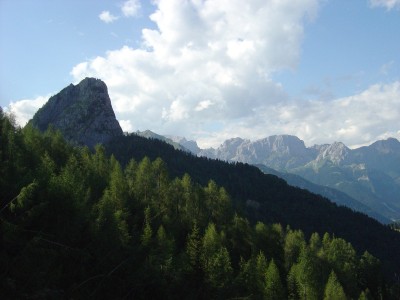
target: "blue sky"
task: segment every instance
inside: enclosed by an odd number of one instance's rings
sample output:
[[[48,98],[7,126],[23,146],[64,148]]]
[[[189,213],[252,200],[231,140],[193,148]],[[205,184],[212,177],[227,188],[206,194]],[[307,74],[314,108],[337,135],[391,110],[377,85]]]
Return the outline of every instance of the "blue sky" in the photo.
[[[321,0],[242,1],[236,0],[193,1],[162,0],[153,2],[134,0],[125,1],[87,0],[0,0],[0,105],[12,111],[22,126],[48,98],[72,82],[76,83],[87,76],[101,78],[107,83],[114,109],[122,127],[128,131],[149,129],[161,134],[181,135],[198,141],[202,147],[216,146],[225,139],[239,136],[253,140],[275,134],[291,134],[299,136],[308,144],[342,141],[353,147],[391,136],[400,138],[400,57],[400,0]]]

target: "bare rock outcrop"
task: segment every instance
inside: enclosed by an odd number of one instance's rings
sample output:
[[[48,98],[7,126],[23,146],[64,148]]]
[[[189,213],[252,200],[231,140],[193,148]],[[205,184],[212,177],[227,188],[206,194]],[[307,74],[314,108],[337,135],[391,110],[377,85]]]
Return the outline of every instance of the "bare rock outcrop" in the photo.
[[[112,137],[123,135],[123,132],[115,116],[111,103],[106,84],[99,79],[91,78],[86,78],[76,85],[71,84],[49,99],[47,103],[41,108],[38,111],[30,122],[41,131],[45,131],[50,124],[61,131],[65,138],[78,144],[92,147],[99,143],[107,143]]]

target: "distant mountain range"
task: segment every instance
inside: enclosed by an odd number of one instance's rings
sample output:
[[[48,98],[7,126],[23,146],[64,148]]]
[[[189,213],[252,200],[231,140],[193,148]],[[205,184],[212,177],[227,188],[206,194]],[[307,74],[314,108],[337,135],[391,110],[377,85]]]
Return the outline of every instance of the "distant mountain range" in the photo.
[[[255,165],[268,174],[273,174],[286,180],[289,184],[303,188],[324,196],[337,203],[365,213],[384,223],[400,220],[400,142],[393,138],[378,141],[368,146],[355,149],[350,149],[339,141],[332,144],[316,145],[308,148],[298,137],[289,135],[276,135],[255,141],[239,138],[228,139],[217,148],[200,149],[195,141],[191,141],[181,137],[171,136],[164,137],[147,130],[146,134],[138,133],[142,136],[159,139],[171,144],[178,150],[177,144],[196,155],[231,162],[242,162]]]
[[[288,179],[288,175],[281,175],[285,173],[296,174],[315,184],[332,188],[342,192],[369,208],[369,215],[373,215],[371,210],[393,221],[400,219],[400,142],[393,138],[378,141],[368,146],[355,149],[350,149],[340,142],[329,144],[306,147],[303,141],[296,136],[284,135],[277,135],[254,141],[238,138],[226,140],[220,147],[201,150],[197,155],[229,161],[236,161],[265,166],[281,172],[278,176]]]

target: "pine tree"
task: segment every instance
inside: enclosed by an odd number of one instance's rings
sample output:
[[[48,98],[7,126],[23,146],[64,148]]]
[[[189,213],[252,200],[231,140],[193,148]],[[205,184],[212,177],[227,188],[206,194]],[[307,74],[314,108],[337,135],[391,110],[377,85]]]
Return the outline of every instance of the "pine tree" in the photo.
[[[160,225],[157,231],[155,241],[155,246],[152,252],[155,257],[154,257],[153,261],[159,268],[163,273],[167,273],[171,271],[173,256],[174,241],[168,237],[163,225]]]
[[[151,199],[154,192],[154,180],[152,164],[149,158],[145,157],[139,164],[135,181],[135,189],[134,187],[136,198],[146,205],[150,204],[152,199]]]
[[[135,179],[137,175],[138,168],[138,164],[135,159],[131,159],[125,169],[125,175],[127,183],[129,188],[129,191],[132,195],[134,191],[134,187]]]
[[[186,244],[186,254],[188,257],[190,265],[193,270],[198,270],[200,267],[201,242],[199,230],[196,220],[193,225],[192,231],[188,236]]]
[[[350,297],[354,298],[358,296],[359,290],[357,284],[357,266],[356,252],[350,243],[340,238],[333,238],[328,247],[325,251],[326,258],[331,267],[342,281],[344,289],[346,290]]]
[[[193,183],[191,178],[188,174],[184,174],[181,180],[182,190],[183,194],[182,196],[184,204],[183,205],[183,209],[184,215],[183,213],[182,217],[187,225],[192,224],[194,220],[200,224],[201,220],[201,211],[203,207],[204,203],[200,198],[198,190]]]
[[[218,223],[225,224],[228,220],[230,203],[230,199],[225,189],[223,188],[219,188],[216,183],[212,180],[210,180],[206,188],[204,189],[206,198],[205,201],[206,205],[211,221],[216,222],[220,222]]]
[[[362,291],[358,299],[359,300],[372,300],[374,299],[371,294],[369,290],[370,289],[365,289],[367,290]]]
[[[319,288],[319,280],[316,261],[311,252],[307,246],[303,246],[300,254],[298,260],[296,271],[296,278],[298,285],[298,291],[301,299],[319,299],[318,286]]]
[[[221,246],[221,240],[220,236],[217,231],[214,223],[209,223],[208,227],[206,229],[204,236],[202,240],[202,250],[201,257],[204,268],[206,268],[207,264],[210,259],[218,250]]]
[[[247,258],[251,256],[253,246],[252,239],[252,229],[247,219],[241,217],[237,214],[235,214],[232,220],[229,225],[228,229],[229,243],[231,251],[231,255],[234,263],[237,263],[241,257]]]
[[[144,247],[149,247],[151,243],[152,239],[152,234],[150,211],[150,207],[147,207],[144,212],[145,217],[144,221],[144,225],[143,230],[141,237],[141,242]]]
[[[255,276],[256,278],[254,279],[257,290],[257,291],[261,296],[264,292],[265,284],[265,277],[268,270],[268,264],[266,259],[264,253],[260,251],[256,258],[255,269]]]
[[[296,231],[288,229],[286,234],[284,247],[285,263],[286,270],[290,270],[291,266],[298,260],[301,250],[305,245],[304,235],[302,231],[298,230]]]
[[[379,288],[382,284],[382,275],[380,271],[381,267],[380,261],[369,253],[370,252],[365,251],[361,257],[358,266],[358,279],[359,285],[363,289],[368,289],[369,292],[377,298],[379,297]]]
[[[218,289],[223,293],[226,288],[227,288],[232,276],[233,270],[230,259],[229,253],[225,247],[220,247],[220,249],[213,253],[207,263],[205,270],[205,274],[206,280],[211,287]]]
[[[108,188],[112,197],[115,202],[117,209],[123,209],[126,205],[128,197],[128,187],[125,176],[119,163],[113,155],[110,161],[111,166],[111,170]]]
[[[343,288],[338,280],[336,275],[334,271],[333,270],[330,274],[328,281],[325,287],[324,298],[324,300],[342,300],[346,299],[346,296],[344,292]]]
[[[117,247],[120,245],[126,245],[129,241],[130,237],[128,231],[128,227],[126,221],[126,215],[121,208],[120,210],[116,204],[110,191],[107,189],[99,202],[95,207],[97,217],[95,221],[96,228],[96,232],[102,245],[108,248],[107,244],[111,247]]]
[[[310,245],[310,249],[316,256],[320,250],[322,246],[322,243],[320,237],[318,233],[313,233],[310,238],[309,245]]]
[[[288,299],[291,300],[296,300],[300,299],[299,286],[299,284],[297,280],[297,269],[298,265],[296,264],[292,266],[288,274],[287,279],[287,285]]]
[[[280,276],[279,271],[273,259],[270,261],[267,271],[265,275],[265,292],[264,297],[265,299],[276,300],[284,299],[284,289],[281,280]]]

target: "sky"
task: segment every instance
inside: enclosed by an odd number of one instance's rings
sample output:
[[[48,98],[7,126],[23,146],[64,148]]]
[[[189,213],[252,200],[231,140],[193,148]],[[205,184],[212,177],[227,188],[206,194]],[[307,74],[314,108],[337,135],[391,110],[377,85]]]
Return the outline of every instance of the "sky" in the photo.
[[[76,84],[85,77],[101,78],[107,84],[114,111],[124,131],[151,130],[159,134],[181,136],[197,141],[200,147],[216,147],[226,139],[240,137],[255,140],[277,134],[297,135],[309,146],[340,141],[353,148],[391,137],[400,138],[400,0],[160,0],[156,1],[132,0],[0,0],[0,106],[14,114],[22,127],[49,98],[71,83]]]

